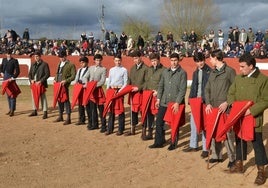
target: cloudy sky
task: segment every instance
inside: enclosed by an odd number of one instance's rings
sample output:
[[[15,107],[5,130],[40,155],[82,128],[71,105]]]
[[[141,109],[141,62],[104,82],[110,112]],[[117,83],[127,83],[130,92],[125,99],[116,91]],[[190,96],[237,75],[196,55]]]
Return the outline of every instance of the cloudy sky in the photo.
[[[82,32],[93,32],[96,38],[101,38],[100,24],[99,19],[101,15],[101,6],[104,5],[104,20],[106,29],[113,30],[120,35],[121,31],[121,26],[122,20],[125,16],[136,17],[140,19],[144,18],[157,26],[158,26],[161,9],[163,0],[45,0],[47,1],[39,0],[24,1],[20,0],[0,0],[0,32],[2,37],[7,29],[13,29],[21,36],[26,26],[30,31],[31,38],[38,38],[46,36],[49,38],[58,38],[79,39]],[[251,27],[255,30],[268,28],[268,0],[214,0],[218,5],[219,9],[221,12],[221,23],[218,24],[226,33],[230,25],[247,28]]]

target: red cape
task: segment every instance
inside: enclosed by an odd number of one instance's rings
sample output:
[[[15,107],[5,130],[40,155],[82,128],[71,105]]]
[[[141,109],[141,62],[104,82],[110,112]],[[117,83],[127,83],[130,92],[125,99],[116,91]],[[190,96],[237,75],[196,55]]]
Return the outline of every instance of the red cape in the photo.
[[[106,99],[104,91],[102,87],[96,87],[90,97],[90,101],[91,101],[99,105],[103,105],[105,103]]]
[[[109,110],[112,103],[113,98],[116,93],[116,90],[110,88],[106,90],[106,101],[104,107],[103,113],[103,117],[105,117]]]
[[[134,112],[139,112],[141,110],[142,100],[142,92],[131,92],[129,95],[128,104],[131,105],[131,110]]]
[[[206,147],[208,151],[210,148],[211,142],[213,137],[214,138],[219,137],[218,135],[218,134],[223,128],[223,126],[226,120],[226,114],[224,113],[219,113],[219,109],[217,108],[213,108],[211,113],[209,114],[205,114],[205,118],[206,134]],[[222,135],[223,138],[220,137],[222,139],[226,139],[226,135]]]
[[[64,102],[68,100],[68,97],[66,89],[64,86],[62,86],[60,82],[55,82],[53,87],[54,87],[53,105],[53,108],[57,107],[56,106],[57,101],[62,102]]]
[[[235,101],[232,105],[232,107],[226,121],[224,125],[224,128],[219,134],[220,137],[225,134],[233,127],[237,135],[241,138],[248,141],[253,140],[254,136],[253,137],[254,133],[255,119],[252,115],[246,116],[244,116],[245,112],[254,104],[252,101]]]
[[[180,126],[184,125],[185,123],[185,105],[180,103],[178,112],[175,115],[172,111],[172,108],[171,108],[174,103],[175,102],[171,102],[167,104],[169,105],[168,106],[164,117],[164,121],[170,126],[171,130],[171,142],[174,143],[176,139],[178,130]]]
[[[12,98],[16,98],[21,92],[21,91],[17,84],[16,85],[16,81],[12,81],[10,82],[7,80],[6,80],[2,82],[2,95],[4,95],[4,93],[7,93],[8,96]]]
[[[149,107],[151,104],[153,96],[153,91],[151,90],[144,90],[143,93],[142,101],[141,112],[141,122],[143,125],[146,118],[146,116],[148,112]]]
[[[35,84],[31,84],[30,86],[33,97],[33,98],[35,105],[37,111],[39,108],[39,101],[40,97],[44,92],[45,94],[46,89],[43,84],[39,84],[33,83]]]
[[[88,103],[91,96],[93,92],[96,87],[97,83],[97,81],[89,81],[91,82],[87,82],[87,84],[86,88],[84,92],[83,99],[83,104],[85,107]]]
[[[83,91],[83,85],[79,83],[75,83],[77,84],[74,84],[73,89],[73,94],[72,98],[71,109],[73,109],[76,104],[78,100],[79,96],[81,96],[81,92]]]
[[[204,115],[202,99],[201,97],[196,97],[198,98],[189,98],[189,102],[191,109],[192,114],[196,127],[197,133],[199,134],[203,129],[204,131],[204,122],[203,117]]]

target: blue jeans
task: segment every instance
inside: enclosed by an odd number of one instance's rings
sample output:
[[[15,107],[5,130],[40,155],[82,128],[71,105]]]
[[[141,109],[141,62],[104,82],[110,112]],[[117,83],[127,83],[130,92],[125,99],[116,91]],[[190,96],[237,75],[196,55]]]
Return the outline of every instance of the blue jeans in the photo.
[[[190,120],[190,126],[191,130],[190,134],[191,132],[190,137],[190,147],[193,148],[197,148],[198,146],[198,136],[199,136],[196,129],[196,125],[194,121],[194,119],[191,113]],[[202,131],[202,147],[203,151],[207,151],[206,148],[206,140],[205,133],[206,132]]]

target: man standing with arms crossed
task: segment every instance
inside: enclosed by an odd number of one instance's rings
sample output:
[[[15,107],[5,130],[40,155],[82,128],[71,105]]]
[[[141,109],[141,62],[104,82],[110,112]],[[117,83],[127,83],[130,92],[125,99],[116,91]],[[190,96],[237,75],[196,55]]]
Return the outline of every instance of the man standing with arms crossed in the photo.
[[[253,147],[255,156],[255,162],[257,166],[258,171],[257,176],[255,180],[255,184],[260,185],[264,184],[266,180],[265,169],[265,165],[267,165],[268,161],[264,145],[262,136],[263,116],[264,111],[268,108],[268,77],[263,75],[260,71],[256,66],[256,60],[252,55],[248,54],[244,54],[239,58],[239,62],[240,70],[242,74],[235,77],[235,79],[228,92],[227,101],[230,105],[236,101],[249,100],[254,102],[253,106],[252,106],[246,111],[245,116],[250,115],[254,117],[255,121],[255,125],[247,125],[255,127],[254,135],[254,139],[252,142]],[[236,160],[234,165],[230,169],[230,173],[243,173],[243,165],[242,160],[247,160],[247,142],[241,139],[236,136]]]

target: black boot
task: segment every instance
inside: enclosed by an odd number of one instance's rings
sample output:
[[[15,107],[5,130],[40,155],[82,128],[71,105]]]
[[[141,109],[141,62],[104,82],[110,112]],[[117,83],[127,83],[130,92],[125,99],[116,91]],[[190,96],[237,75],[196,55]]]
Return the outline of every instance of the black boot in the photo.
[[[63,124],[63,125],[67,125],[71,124],[71,115],[69,114],[67,114],[67,118]]]
[[[153,138],[153,128],[149,128],[148,130],[148,134],[145,138],[145,140],[152,140]]]
[[[144,126],[143,125],[142,130],[141,139],[144,140],[146,140],[146,127]]]
[[[44,113],[42,119],[47,119],[48,117],[47,111],[42,112]]]
[[[37,110],[33,110],[33,111],[30,115],[29,113],[29,117],[37,116]]]

